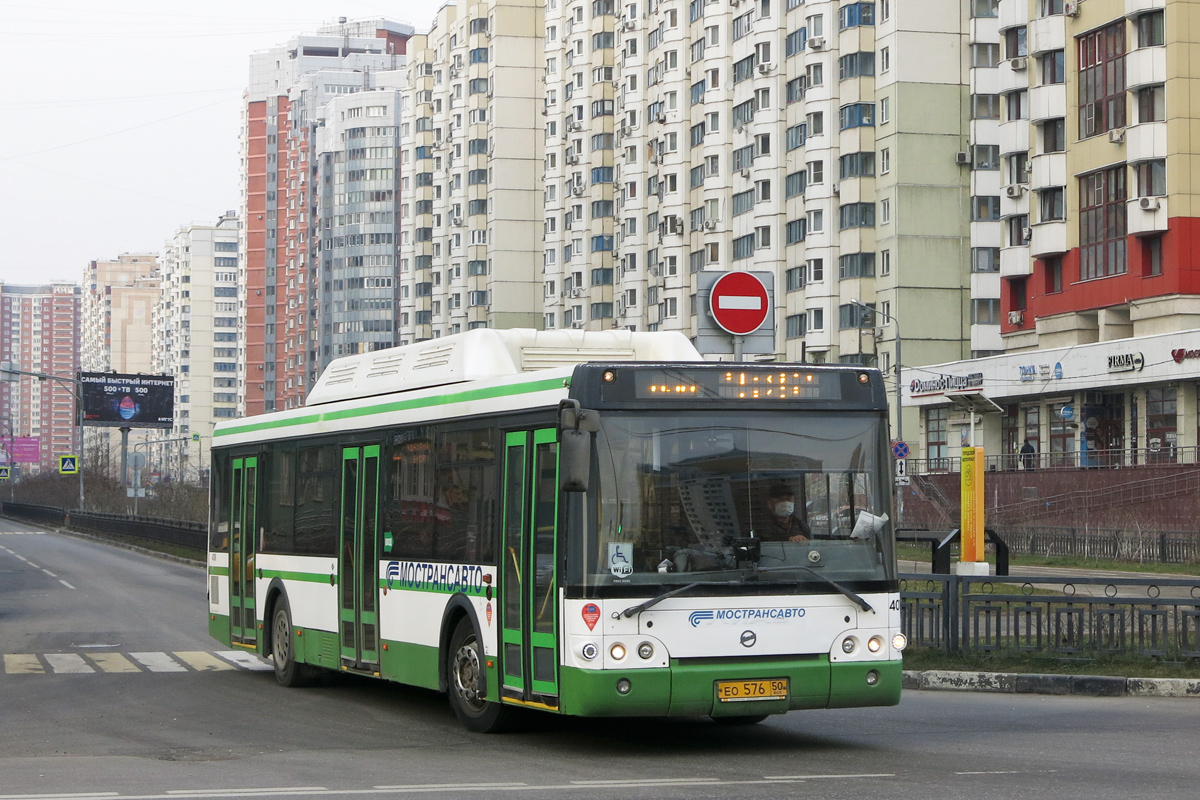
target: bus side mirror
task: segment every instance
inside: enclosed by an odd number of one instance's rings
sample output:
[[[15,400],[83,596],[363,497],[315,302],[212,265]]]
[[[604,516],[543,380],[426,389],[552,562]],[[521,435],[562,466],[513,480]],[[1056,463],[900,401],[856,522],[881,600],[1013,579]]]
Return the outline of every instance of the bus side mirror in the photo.
[[[560,460],[559,466],[560,490],[566,492],[587,492],[590,476],[590,465],[591,435],[585,430],[567,429],[561,431],[559,452]]]
[[[560,434],[559,457],[559,476],[560,490],[566,492],[586,492],[590,481],[591,433],[599,430],[597,411],[581,408],[577,400],[567,399],[559,403],[559,422]]]

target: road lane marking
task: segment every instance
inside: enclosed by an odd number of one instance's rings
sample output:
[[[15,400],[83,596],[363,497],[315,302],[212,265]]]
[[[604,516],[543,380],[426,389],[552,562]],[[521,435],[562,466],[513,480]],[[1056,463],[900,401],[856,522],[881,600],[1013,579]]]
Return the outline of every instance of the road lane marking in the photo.
[[[129,654],[132,658],[146,667],[152,672],[186,672],[187,668],[177,662],[164,652],[135,652]]]
[[[251,652],[237,651],[216,651],[216,655],[246,669],[257,671],[268,671],[274,669],[273,665],[262,660],[255,654]]]
[[[102,671],[108,673],[119,673],[142,672],[141,668],[120,653],[90,653],[89,658],[99,666]]]
[[[62,579],[59,579],[59,582],[68,588],[68,589],[75,590],[76,587],[66,581]]]
[[[891,778],[897,776],[893,773],[857,773],[855,774],[823,774],[801,775],[777,776],[764,776],[768,780],[792,781],[803,780],[836,779],[871,778]]]
[[[175,651],[174,656],[183,661],[195,670],[202,671],[235,670],[236,666],[220,659],[210,653],[202,651]]]
[[[43,568],[42,571],[47,575],[53,578],[57,578],[58,576],[47,569]]]
[[[53,672],[57,674],[87,674],[95,672],[94,668],[87,663],[81,656],[73,653],[55,653],[44,655]]]
[[[5,654],[4,659],[5,671],[10,674],[40,674],[46,672],[37,656],[32,654]]]
[[[217,792],[242,796],[250,795],[254,796],[298,792],[310,793],[317,792],[330,792],[326,787],[272,787],[270,788],[243,788],[222,790],[200,789],[168,790],[166,794],[173,796],[182,796],[207,795]]]

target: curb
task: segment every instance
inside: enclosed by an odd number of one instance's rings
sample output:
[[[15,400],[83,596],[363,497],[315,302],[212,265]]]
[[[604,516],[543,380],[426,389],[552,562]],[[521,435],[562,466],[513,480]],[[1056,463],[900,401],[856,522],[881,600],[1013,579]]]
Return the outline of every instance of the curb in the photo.
[[[1082,675],[998,673],[930,670],[930,671],[903,671],[903,688],[909,690],[953,691],[1088,696],[1103,697],[1136,696],[1141,697],[1200,698],[1200,679],[1155,678],[1131,678]]]

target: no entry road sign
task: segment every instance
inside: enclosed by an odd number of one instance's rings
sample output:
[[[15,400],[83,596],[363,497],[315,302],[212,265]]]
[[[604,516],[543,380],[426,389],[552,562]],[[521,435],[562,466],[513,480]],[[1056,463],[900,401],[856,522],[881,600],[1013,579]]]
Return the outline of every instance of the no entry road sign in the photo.
[[[713,284],[710,297],[710,311],[717,324],[731,335],[740,336],[752,333],[764,323],[770,310],[766,286],[754,275],[747,272],[731,272],[722,276]]]

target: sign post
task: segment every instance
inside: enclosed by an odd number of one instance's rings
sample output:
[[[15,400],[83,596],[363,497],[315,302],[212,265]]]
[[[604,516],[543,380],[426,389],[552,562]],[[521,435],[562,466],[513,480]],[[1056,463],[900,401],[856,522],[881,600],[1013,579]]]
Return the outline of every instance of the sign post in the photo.
[[[710,312],[717,325],[733,336],[734,361],[742,361],[742,337],[752,333],[762,326],[771,311],[767,288],[758,277],[748,272],[731,272],[723,275],[713,284],[710,296]]]

